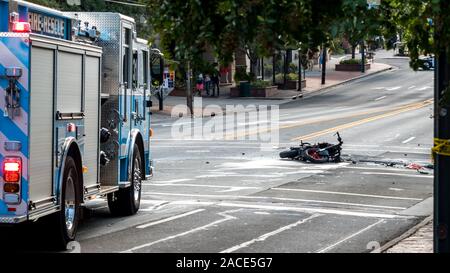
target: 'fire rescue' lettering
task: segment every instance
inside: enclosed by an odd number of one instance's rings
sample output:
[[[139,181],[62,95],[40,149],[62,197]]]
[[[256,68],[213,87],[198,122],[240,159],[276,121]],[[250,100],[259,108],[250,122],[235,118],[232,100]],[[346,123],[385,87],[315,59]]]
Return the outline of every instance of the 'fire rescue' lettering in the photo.
[[[65,38],[65,20],[43,15],[32,12],[29,12],[29,21],[31,28],[32,32],[41,34],[48,35],[60,38]]]

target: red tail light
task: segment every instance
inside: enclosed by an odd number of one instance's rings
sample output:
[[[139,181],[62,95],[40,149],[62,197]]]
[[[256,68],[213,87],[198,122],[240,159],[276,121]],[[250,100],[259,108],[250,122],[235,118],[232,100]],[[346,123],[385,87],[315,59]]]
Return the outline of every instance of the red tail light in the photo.
[[[22,167],[21,164],[21,158],[5,158],[4,162],[3,163],[3,178],[5,182],[10,183],[15,183],[20,182],[21,176]]]
[[[12,26],[12,31],[15,32],[27,33],[31,32],[31,28],[29,23],[27,22],[14,22]]]

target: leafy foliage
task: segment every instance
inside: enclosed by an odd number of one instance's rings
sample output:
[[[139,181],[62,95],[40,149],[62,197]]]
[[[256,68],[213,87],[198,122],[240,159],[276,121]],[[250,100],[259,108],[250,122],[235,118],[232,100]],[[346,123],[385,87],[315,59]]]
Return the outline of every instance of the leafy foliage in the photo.
[[[419,56],[422,55],[434,54],[438,55],[441,51],[446,50],[450,47],[450,29],[446,26],[450,25],[450,2],[447,0],[427,0],[423,1],[411,0],[406,1],[398,0],[384,0],[381,7],[387,20],[385,22],[385,29],[391,32],[397,32],[401,34],[403,40],[406,44],[411,58],[411,66],[417,70],[420,66]]]
[[[349,59],[345,60],[341,60],[340,63],[341,64],[356,64],[360,65],[362,63],[361,59]],[[367,63],[367,59],[366,58],[365,63]]]
[[[252,82],[251,81],[251,86],[254,88],[265,88],[273,85],[272,84],[270,81],[260,80],[256,80]]]
[[[352,47],[352,58],[354,58],[354,51],[356,46],[367,39],[371,36],[381,34],[380,23],[381,16],[379,9],[370,8],[366,0],[344,0],[342,4],[342,9],[344,12],[343,18],[337,18],[335,23],[332,27],[332,33],[335,38],[340,36],[346,38]]]

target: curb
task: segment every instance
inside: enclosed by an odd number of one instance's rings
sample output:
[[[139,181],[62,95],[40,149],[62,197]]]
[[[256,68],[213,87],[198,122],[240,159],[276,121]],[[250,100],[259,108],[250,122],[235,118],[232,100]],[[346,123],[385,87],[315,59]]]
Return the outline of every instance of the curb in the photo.
[[[298,93],[300,93],[301,94],[291,96],[283,97],[237,97],[238,99],[242,99],[247,100],[245,99],[263,100],[294,100],[298,98],[302,98],[303,96],[303,91]],[[235,99],[234,97],[230,97],[226,99]]]
[[[308,94],[325,91],[329,89],[330,89],[344,85],[363,78],[368,77],[382,73],[393,69],[395,67],[390,66],[390,67],[385,68],[375,72],[368,74],[361,75],[347,80],[341,82],[336,84],[332,85],[316,90],[308,91],[309,92],[304,92],[304,94]]]
[[[433,220],[433,215],[430,215],[423,220],[418,224],[414,226],[404,233],[396,238],[388,242],[379,248],[372,251],[369,253],[383,253],[389,249],[393,247],[399,243],[403,240],[409,237],[419,230],[419,229],[423,227]]]

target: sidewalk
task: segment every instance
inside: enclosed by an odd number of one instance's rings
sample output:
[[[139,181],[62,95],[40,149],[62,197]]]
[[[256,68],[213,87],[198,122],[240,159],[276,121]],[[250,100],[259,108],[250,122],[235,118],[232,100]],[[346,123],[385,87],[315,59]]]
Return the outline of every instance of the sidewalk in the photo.
[[[313,93],[357,79],[368,76],[391,69],[391,66],[381,63],[371,63],[371,68],[364,73],[358,72],[351,72],[335,71],[335,64],[339,62],[342,58],[350,56],[331,56],[331,59],[327,62],[326,77],[326,84],[321,85],[321,71],[317,64],[312,71],[306,71],[306,86],[301,94],[296,90],[282,90],[277,96],[266,98],[246,98],[242,97],[234,98],[230,98],[230,88],[234,86],[221,86],[219,97],[202,97],[200,106],[200,97],[194,97],[194,108],[195,116],[209,116],[213,113],[217,115],[218,110],[210,110],[208,106],[220,107],[223,113],[227,113],[226,108],[229,106],[240,105],[244,107],[256,105],[256,106],[265,105],[278,105],[297,99],[300,95]],[[186,105],[186,97],[168,96],[164,101],[164,111],[159,111],[158,100],[153,100],[154,104],[151,110],[154,114],[171,115],[173,107]]]
[[[425,225],[421,227],[417,230],[411,235],[401,240],[393,246],[389,248],[382,253],[433,253],[433,223],[430,219]]]

